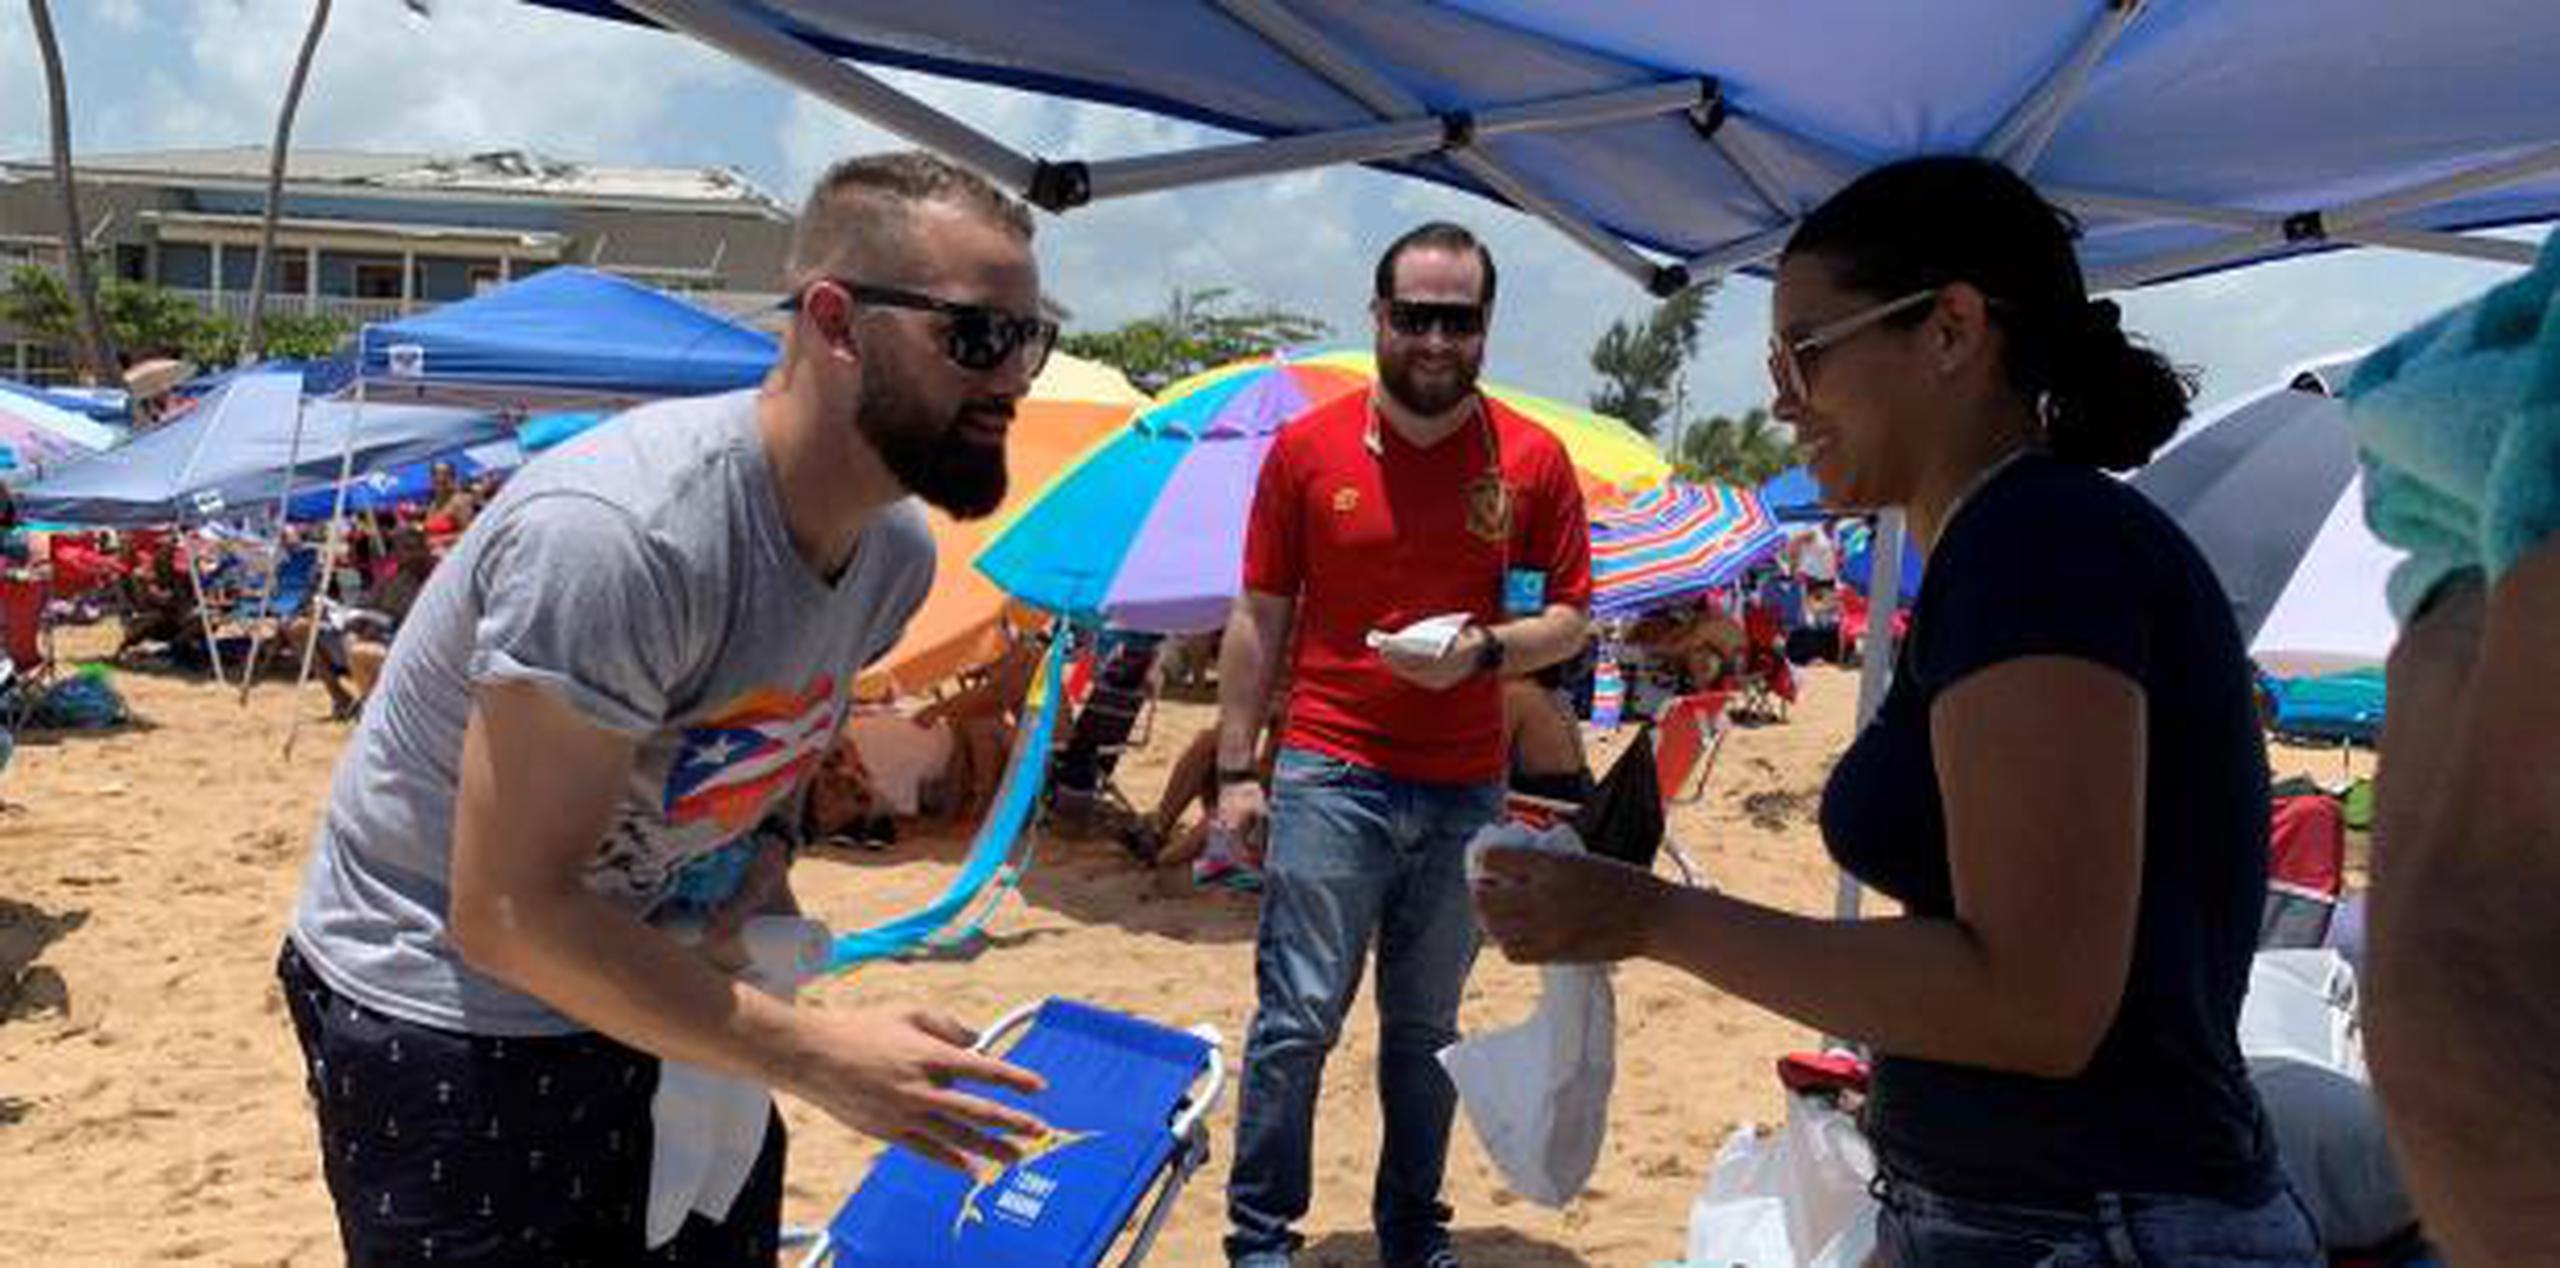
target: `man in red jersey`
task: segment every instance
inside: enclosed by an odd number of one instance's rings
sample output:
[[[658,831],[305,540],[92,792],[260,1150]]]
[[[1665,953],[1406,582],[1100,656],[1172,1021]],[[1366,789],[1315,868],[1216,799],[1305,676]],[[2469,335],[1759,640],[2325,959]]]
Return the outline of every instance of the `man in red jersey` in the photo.
[[[1456,1097],[1436,1054],[1455,1039],[1460,994],[1478,944],[1463,873],[1465,844],[1500,811],[1505,759],[1500,680],[1568,659],[1584,645],[1590,592],[1588,531],[1576,476],[1554,436],[1476,391],[1497,276],[1489,253],[1461,226],[1433,222],[1403,235],[1380,258],[1372,306],[1380,384],[1304,415],[1280,433],[1261,471],[1245,549],[1243,589],[1226,629],[1220,662],[1219,820],[1240,842],[1256,842],[1267,815],[1254,752],[1279,655],[1289,648],[1294,688],[1267,811],[1269,842],[1257,954],[1258,1009],[1247,1040],[1226,1252],[1236,1266],[1285,1266],[1301,1240],[1289,1228],[1309,1207],[1313,1125],[1321,1073],[1375,940],[1382,1038],[1377,1081],[1386,1123],[1371,1211],[1386,1268],[1443,1268],[1456,1264],[1439,1195]],[[1467,615],[1465,628],[1436,655],[1371,645],[1369,637],[1453,612]]]

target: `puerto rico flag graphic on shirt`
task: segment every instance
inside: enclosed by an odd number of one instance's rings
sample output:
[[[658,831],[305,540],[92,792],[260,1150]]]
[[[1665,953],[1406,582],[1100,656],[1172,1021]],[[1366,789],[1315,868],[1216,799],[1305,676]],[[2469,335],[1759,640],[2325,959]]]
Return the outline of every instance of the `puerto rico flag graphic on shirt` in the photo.
[[[822,675],[796,693],[768,687],[747,691],[685,730],[667,777],[663,814],[671,827],[713,824],[725,835],[749,830],[771,805],[795,788],[826,750],[836,725],[833,684]]]

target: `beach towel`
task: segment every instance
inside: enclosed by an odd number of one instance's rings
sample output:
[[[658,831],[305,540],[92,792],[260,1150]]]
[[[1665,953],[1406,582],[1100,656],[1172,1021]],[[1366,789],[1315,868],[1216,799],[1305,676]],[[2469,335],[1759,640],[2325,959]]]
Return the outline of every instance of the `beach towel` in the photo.
[[[2480,572],[2490,584],[2560,525],[2560,307],[2560,234],[2547,240],[2534,269],[2400,335],[2361,361],[2344,394],[2364,464],[2367,520],[2379,538],[2410,553],[2389,579],[2387,594],[2395,616],[2405,624],[2436,588],[2459,574]]]

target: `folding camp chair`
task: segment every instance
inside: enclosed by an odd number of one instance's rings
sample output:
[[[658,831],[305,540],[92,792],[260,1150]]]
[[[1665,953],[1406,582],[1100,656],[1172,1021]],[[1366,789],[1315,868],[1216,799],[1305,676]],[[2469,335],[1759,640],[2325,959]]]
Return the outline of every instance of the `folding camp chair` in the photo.
[[[1785,652],[1785,635],[1776,606],[1755,600],[1745,607],[1744,622],[1747,643],[1739,673],[1740,700],[1733,706],[1736,713],[1783,722],[1796,695],[1792,669]]]
[[[1658,777],[1665,806],[1688,805],[1702,798],[1717,754],[1730,727],[1727,716],[1728,692],[1704,691],[1672,699],[1663,707],[1657,720],[1659,735],[1656,751]]]
[[[1122,1266],[1142,1264],[1184,1184],[1208,1159],[1205,1118],[1223,1093],[1226,1076],[1219,1033],[1205,1024],[1183,1032],[1074,1001],[1053,998],[1015,1011],[987,1030],[978,1047],[987,1052],[1019,1030],[1004,1058],[1044,1077],[1048,1088],[1034,1097],[980,1086],[970,1090],[1025,1109],[1049,1125],[1050,1134],[1030,1144],[1024,1159],[979,1182],[898,1146],[884,1153],[820,1235],[802,1268],[833,1261],[870,1268],[1079,1268],[1101,1264],[1136,1217]]]
[[[1115,630],[1101,633],[1068,685],[1071,700],[1077,695],[1078,678],[1084,681],[1081,702],[1053,760],[1049,809],[1060,829],[1072,835],[1097,831],[1102,808],[1107,804],[1125,812],[1130,809],[1111,781],[1118,760],[1128,749],[1145,744],[1153,703],[1153,671],[1164,640],[1161,635]]]
[[[0,575],[0,663],[0,713],[0,730],[20,729],[48,688],[55,671],[45,613],[49,600],[46,583],[32,575]]]

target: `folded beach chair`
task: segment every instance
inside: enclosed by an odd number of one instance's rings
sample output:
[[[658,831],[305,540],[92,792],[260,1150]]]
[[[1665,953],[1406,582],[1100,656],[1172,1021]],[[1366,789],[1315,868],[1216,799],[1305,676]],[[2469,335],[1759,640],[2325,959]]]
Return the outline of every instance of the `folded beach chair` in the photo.
[[[1145,744],[1144,725],[1151,711],[1153,673],[1164,639],[1156,634],[1115,630],[1102,632],[1095,640],[1088,668],[1078,676],[1087,679],[1079,706],[1052,763],[1049,810],[1060,827],[1071,834],[1099,829],[1099,815],[1105,804],[1127,809],[1111,781],[1118,760],[1129,748]]]
[[[990,1052],[1019,1031],[1004,1057],[1043,1076],[1049,1086],[1036,1097],[977,1086],[972,1091],[1024,1108],[1051,1126],[1048,1136],[1030,1143],[1024,1159],[978,1182],[900,1147],[885,1152],[826,1227],[803,1267],[831,1262],[864,1268],[1079,1268],[1101,1264],[1118,1243],[1129,1243],[1120,1265],[1142,1264],[1183,1186],[1209,1156],[1205,1118],[1224,1091],[1225,1069],[1218,1032],[1206,1025],[1180,1031],[1073,1001],[1053,998],[1010,1014],[988,1030],[978,1046]]]
[[[1747,642],[1739,677],[1741,699],[1733,705],[1735,713],[1783,722],[1797,693],[1792,668],[1786,656],[1784,629],[1775,605],[1755,601],[1747,605],[1743,616]]]

